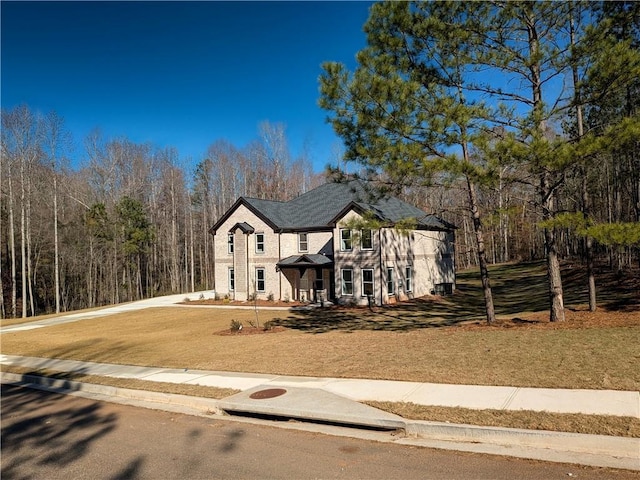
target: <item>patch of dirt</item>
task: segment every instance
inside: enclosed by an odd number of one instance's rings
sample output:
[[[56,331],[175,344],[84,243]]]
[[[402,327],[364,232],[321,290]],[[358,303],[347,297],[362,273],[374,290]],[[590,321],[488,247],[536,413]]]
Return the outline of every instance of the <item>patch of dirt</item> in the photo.
[[[214,332],[214,335],[223,336],[239,336],[261,334],[278,333],[287,330],[285,327],[277,326],[272,327],[268,329],[261,327],[247,327],[243,326],[242,330],[234,330],[230,329]]]
[[[549,322],[549,311],[532,313],[510,318],[498,318],[494,324],[490,325],[483,321],[475,321],[459,325],[453,328],[472,330],[489,328],[494,329],[516,328],[521,329],[547,329],[551,330],[597,328],[624,327],[635,327],[640,326],[640,311],[611,311],[599,307],[595,312],[591,312],[586,309],[573,309],[565,308],[565,322]]]
[[[215,299],[205,299],[203,300],[192,300],[188,302],[180,302],[180,304],[187,305],[209,305],[230,306],[255,307],[253,306],[262,307],[272,307],[289,308],[302,306],[306,304],[294,301],[285,302],[283,301],[271,301],[267,300],[247,301],[213,300]]]

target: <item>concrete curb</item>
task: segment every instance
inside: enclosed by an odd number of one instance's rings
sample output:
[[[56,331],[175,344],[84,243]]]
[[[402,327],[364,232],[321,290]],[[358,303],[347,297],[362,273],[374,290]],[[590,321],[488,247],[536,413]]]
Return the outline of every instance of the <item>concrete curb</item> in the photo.
[[[640,469],[640,438],[620,437],[539,430],[528,430],[508,428],[487,427],[461,424],[452,424],[412,420],[408,422],[406,431],[407,435],[446,441],[463,442],[478,442],[509,446],[522,446],[548,449],[578,453],[586,453],[631,459],[637,462],[636,469]]]
[[[627,469],[640,471],[640,439],[621,437],[490,427],[422,421],[406,420],[405,436],[381,437],[376,440],[436,448],[513,456],[547,461],[573,463],[592,466]],[[78,395],[93,399],[133,405],[194,415],[219,416],[227,421],[235,419],[223,413],[218,400],[183,395],[163,393],[76,382],[62,379],[0,372],[0,382],[64,394]],[[353,436],[363,438],[355,430]]]
[[[40,376],[16,374],[7,372],[0,372],[0,383],[7,383],[35,389],[65,394],[84,394],[101,396],[164,405],[175,405],[198,411],[202,413],[210,413],[223,416],[223,411],[218,408],[218,400],[212,399],[183,395],[131,389],[102,385],[86,383]]]

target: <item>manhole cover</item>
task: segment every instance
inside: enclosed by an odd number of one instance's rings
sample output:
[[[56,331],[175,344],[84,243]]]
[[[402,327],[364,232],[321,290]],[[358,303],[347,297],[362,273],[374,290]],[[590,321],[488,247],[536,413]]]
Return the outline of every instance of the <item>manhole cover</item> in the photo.
[[[252,399],[267,399],[277,397],[282,395],[286,393],[286,390],[281,388],[274,388],[268,389],[258,391],[251,394],[250,397]]]

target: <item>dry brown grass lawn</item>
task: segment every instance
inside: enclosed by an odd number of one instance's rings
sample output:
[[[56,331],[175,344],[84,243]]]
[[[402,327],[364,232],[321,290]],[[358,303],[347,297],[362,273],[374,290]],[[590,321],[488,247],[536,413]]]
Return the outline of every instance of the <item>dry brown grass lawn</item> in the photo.
[[[315,376],[389,379],[424,382],[516,386],[640,390],[640,371],[637,367],[640,356],[640,312],[611,315],[614,326],[593,328],[557,328],[548,324],[513,323],[512,328],[476,324],[454,327],[395,330],[388,328],[389,317],[362,310],[357,312],[357,318],[370,324],[368,329],[329,329],[321,334],[289,328],[277,332],[255,335],[219,335],[235,318],[246,326],[256,317],[252,310],[225,310],[210,308],[167,307],[143,310],[23,332],[2,334],[2,352],[6,354],[74,359],[101,362],[179,368]],[[260,323],[284,317],[280,323],[307,322],[315,313],[299,314],[261,311]],[[322,322],[329,322],[343,314],[339,311],[324,311]]]
[[[525,411],[481,410],[418,405],[410,403],[388,402],[366,402],[372,406],[396,414],[404,418],[431,421],[482,426],[515,428],[533,430],[545,430],[587,434],[619,436],[640,438],[640,419],[631,417],[622,417],[595,415],[571,414],[565,414],[546,412]]]

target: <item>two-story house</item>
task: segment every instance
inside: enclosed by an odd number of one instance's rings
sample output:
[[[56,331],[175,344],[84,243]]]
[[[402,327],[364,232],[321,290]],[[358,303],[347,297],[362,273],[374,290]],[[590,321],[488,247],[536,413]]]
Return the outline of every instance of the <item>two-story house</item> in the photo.
[[[286,202],[240,197],[209,231],[214,236],[215,262],[215,293],[237,300],[249,300],[255,296],[262,299],[311,301],[328,300],[339,303],[366,305],[370,302],[379,305],[435,293],[451,292],[455,286],[454,249],[454,226],[394,197],[385,197],[368,204],[363,184],[357,181],[346,183],[328,183]],[[374,218],[376,228],[354,228],[356,219]],[[408,221],[412,228],[396,228]]]

